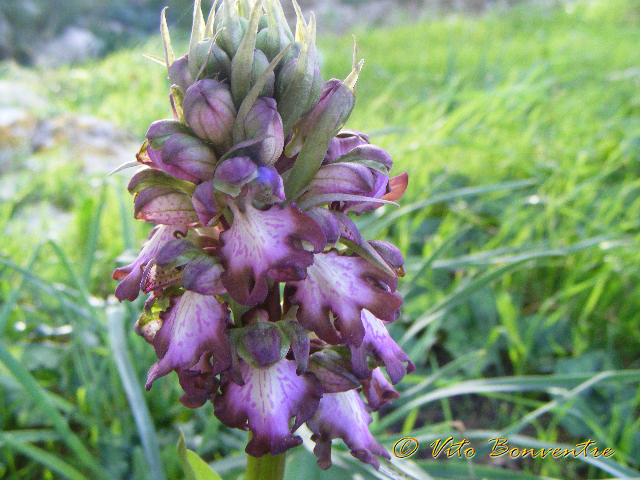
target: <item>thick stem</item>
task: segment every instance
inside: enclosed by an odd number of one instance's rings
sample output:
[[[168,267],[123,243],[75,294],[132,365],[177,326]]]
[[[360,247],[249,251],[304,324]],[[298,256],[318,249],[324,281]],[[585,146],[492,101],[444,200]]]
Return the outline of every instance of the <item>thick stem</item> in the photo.
[[[260,457],[254,457],[250,455],[247,455],[247,462],[245,480],[281,480],[284,478],[286,453],[275,456],[268,454],[266,454]]]

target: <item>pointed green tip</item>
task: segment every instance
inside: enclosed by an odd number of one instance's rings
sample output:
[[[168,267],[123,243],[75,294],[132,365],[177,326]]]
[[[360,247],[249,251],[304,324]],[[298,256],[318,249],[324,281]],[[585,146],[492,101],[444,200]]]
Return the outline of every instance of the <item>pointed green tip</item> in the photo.
[[[352,70],[350,74],[346,78],[343,83],[355,94],[355,88],[359,75],[364,63],[364,59],[362,59],[354,65]]]
[[[174,62],[175,58],[174,52],[171,43],[170,33],[168,27],[166,19],[166,11],[169,7],[164,7],[161,12],[161,36],[162,38],[165,56],[165,61],[167,68]]]

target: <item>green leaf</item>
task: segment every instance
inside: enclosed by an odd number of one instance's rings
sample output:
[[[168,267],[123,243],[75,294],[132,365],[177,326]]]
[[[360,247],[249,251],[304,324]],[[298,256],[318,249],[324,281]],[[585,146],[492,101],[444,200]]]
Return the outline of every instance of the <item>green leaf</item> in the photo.
[[[183,431],[180,431],[180,436],[177,447],[180,459],[185,475],[186,480],[223,480],[220,476],[210,468],[208,464],[203,460],[193,451],[187,448],[185,442]]]

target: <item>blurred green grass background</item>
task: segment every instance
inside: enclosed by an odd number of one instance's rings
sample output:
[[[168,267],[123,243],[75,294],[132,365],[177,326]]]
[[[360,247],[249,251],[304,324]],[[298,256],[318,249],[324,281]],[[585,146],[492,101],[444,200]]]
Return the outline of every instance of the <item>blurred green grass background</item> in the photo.
[[[388,448],[404,434],[423,441],[419,455],[384,466],[387,471],[424,478],[627,478],[640,476],[640,330],[638,326],[640,261],[640,4],[635,0],[571,1],[556,6],[524,5],[482,16],[448,15],[417,23],[356,31],[360,55],[367,60],[358,84],[356,109],[346,126],[366,132],[395,158],[394,173],[409,172],[410,184],[399,210],[387,207],[357,220],[367,237],[392,239],[407,256],[407,276],[400,282],[406,306],[391,331],[419,368],[400,385],[401,399],[375,417],[372,428]],[[154,357],[152,349],[130,331],[141,303],[111,311],[111,329],[105,311],[114,283],[109,277],[123,249],[134,255],[149,227],[131,219],[131,202],[124,189],[128,172],[106,178],[103,173],[89,173],[70,143],[31,154],[23,167],[2,174],[0,273],[0,477],[10,479],[51,478],[157,478],[147,463],[160,460],[167,478],[182,478],[175,447],[181,427],[189,444],[226,479],[242,477],[244,433],[220,427],[209,405],[192,412],[179,405],[176,378],[163,379],[131,407],[124,389],[136,391]],[[150,121],[170,116],[164,69],[142,58],[141,53],[162,54],[159,36],[136,48],[118,51],[99,61],[51,70],[32,70],[0,63],[0,81],[33,89],[48,101],[34,110],[43,117],[69,111],[103,117],[125,128],[141,141]],[[524,446],[574,444],[590,438],[617,453],[602,463],[567,459],[489,459],[478,454],[470,464],[457,458],[436,462],[429,455],[428,442],[451,434],[483,446],[498,431]],[[354,464],[344,451],[334,454],[336,466],[321,474],[310,452],[301,447],[289,456],[288,478],[375,478],[371,470]],[[320,37],[324,78],[344,78],[350,69],[352,41],[348,36]],[[145,402],[157,433],[145,428]]]

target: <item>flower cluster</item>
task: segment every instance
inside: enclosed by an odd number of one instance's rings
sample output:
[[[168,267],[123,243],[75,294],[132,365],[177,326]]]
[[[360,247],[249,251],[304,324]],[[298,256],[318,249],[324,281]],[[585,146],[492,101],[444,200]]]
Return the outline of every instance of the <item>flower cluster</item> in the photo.
[[[154,121],[136,158],[142,165],[129,182],[136,219],[157,224],[134,262],[115,271],[117,298],[133,301],[141,291],[149,295],[135,329],[154,347],[159,360],[148,369],[147,390],[159,378],[175,370],[184,392],[180,402],[194,409],[212,400],[216,415],[224,424],[253,432],[245,451],[250,455],[279,454],[302,442],[293,432],[305,422],[312,432],[320,467],[329,468],[331,439],[342,438],[355,457],[378,467],[376,455],[389,456],[369,431],[370,413],[399,395],[392,386],[415,367],[390,336],[385,326],[397,317],[402,300],[396,289],[404,257],[388,242],[364,240],[349,215],[370,211],[401,196],[407,184],[407,173],[390,179],[391,157],[361,133],[341,129],[354,105],[354,88],[361,65],[355,62],[347,79],[322,82],[315,43],[315,17],[306,22],[295,2],[298,17],[295,35],[290,31],[278,0],[242,1],[224,0],[218,9],[216,1],[206,21],[196,0],[189,53],[175,60],[163,11],[162,27],[174,119]]]

